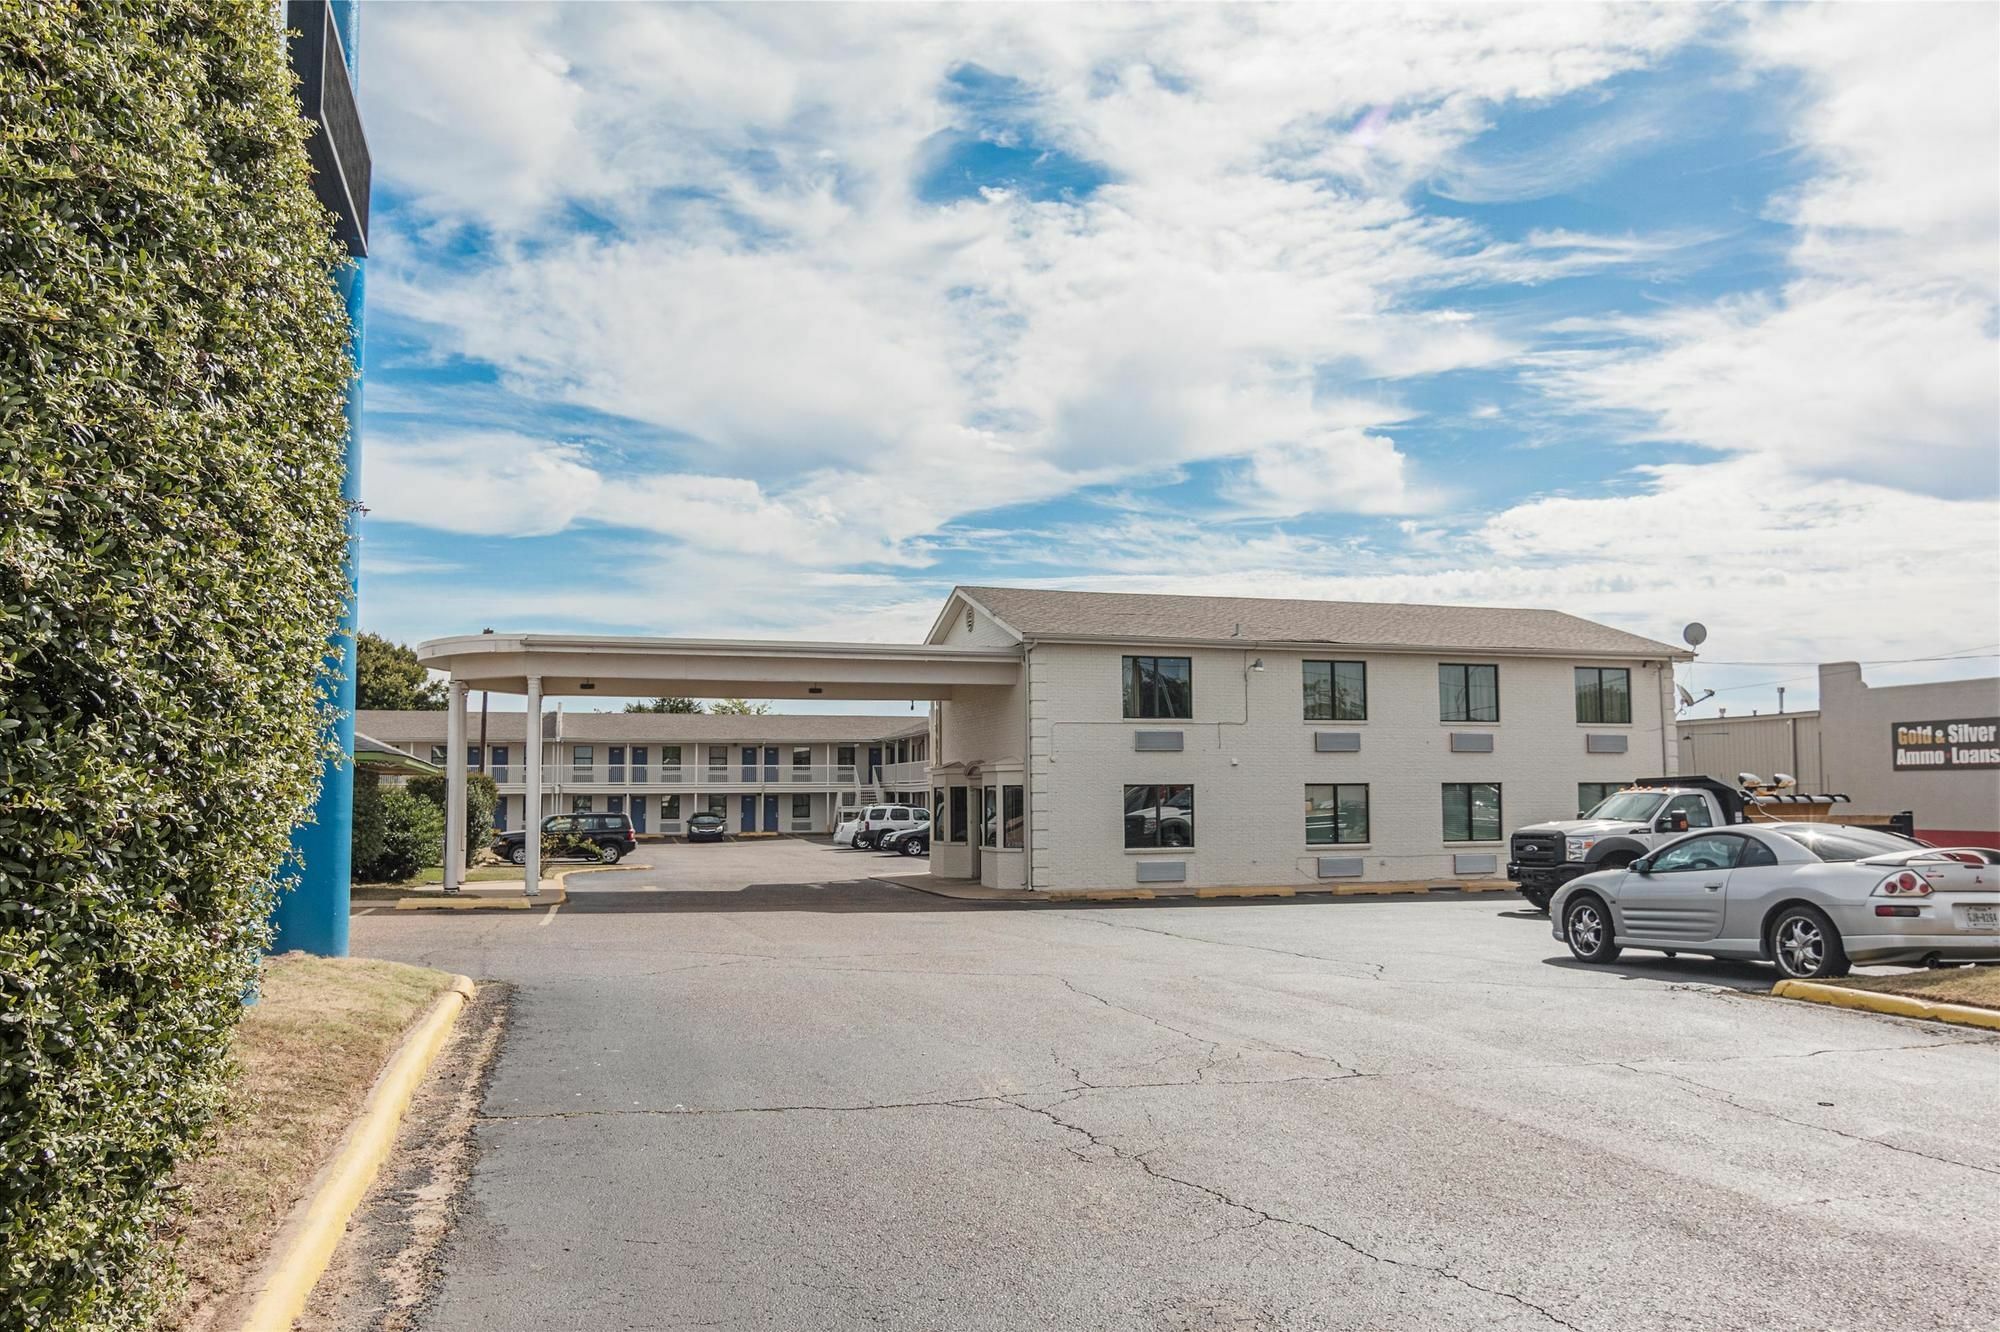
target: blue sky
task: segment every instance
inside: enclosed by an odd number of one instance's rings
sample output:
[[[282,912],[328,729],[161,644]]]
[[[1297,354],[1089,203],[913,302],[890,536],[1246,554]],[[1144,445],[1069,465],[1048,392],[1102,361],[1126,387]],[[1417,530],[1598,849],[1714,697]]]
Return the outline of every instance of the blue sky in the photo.
[[[1065,8],[502,6],[370,6],[362,18],[362,95],[378,180],[368,289],[363,625],[405,640],[494,627],[890,639],[919,635],[955,581],[1558,607],[1670,640],[1693,618],[1711,630],[1694,682],[1737,710],[1812,699],[1810,661],[1862,658],[1876,681],[1991,673],[1995,658],[1888,664],[2000,650],[2000,92],[2000,22],[1991,6]]]

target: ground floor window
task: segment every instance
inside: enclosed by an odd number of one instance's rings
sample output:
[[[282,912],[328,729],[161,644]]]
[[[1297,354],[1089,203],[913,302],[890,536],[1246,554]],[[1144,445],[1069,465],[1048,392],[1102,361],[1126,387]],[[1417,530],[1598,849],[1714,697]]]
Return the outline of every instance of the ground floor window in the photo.
[[[949,803],[948,842],[964,844],[967,840],[968,802],[968,788],[961,786],[949,787]]]
[[[1310,784],[1305,787],[1305,819],[1306,841],[1309,846],[1369,842],[1369,787],[1365,784]]]
[[[571,811],[579,813],[586,813],[591,811],[592,805],[590,796],[573,796],[571,802]]]
[[[981,847],[992,848],[996,846],[997,822],[997,787],[988,785],[983,788],[981,837]]]
[[[1447,842],[1496,841],[1501,838],[1501,786],[1495,783],[1448,783],[1443,785],[1443,840]]]
[[[1128,850],[1158,847],[1191,847],[1193,843],[1194,798],[1192,785],[1126,785],[1124,789],[1124,845]]]
[[[723,795],[707,795],[705,812],[727,818],[727,797]]]
[[[792,797],[791,806],[791,817],[796,820],[808,820],[811,816],[811,796],[803,794],[796,794]]]
[[[1024,788],[1019,785],[1007,785],[1002,788],[1002,813],[1003,847],[1020,850],[1024,845],[1025,820],[1024,811]]]
[[[1623,787],[1618,783],[1584,782],[1578,784],[1578,799],[1579,817],[1583,817],[1604,800],[1617,793]]]
[[[678,822],[681,818],[681,806],[682,796],[678,794],[660,796],[661,806],[660,816],[663,822]]]

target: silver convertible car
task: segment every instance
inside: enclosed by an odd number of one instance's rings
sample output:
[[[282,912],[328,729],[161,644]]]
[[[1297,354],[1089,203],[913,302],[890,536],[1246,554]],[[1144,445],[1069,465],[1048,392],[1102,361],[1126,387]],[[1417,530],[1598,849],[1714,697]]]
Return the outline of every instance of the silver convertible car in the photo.
[[[1845,975],[1852,964],[2000,961],[2000,852],[1978,848],[1934,848],[1891,834],[1835,825],[1789,823],[1736,825],[1693,832],[1623,867],[1587,874],[1564,885],[1550,904],[1554,932],[1582,962],[1608,963],[1625,947],[1774,961],[1786,977],[1804,979]]]

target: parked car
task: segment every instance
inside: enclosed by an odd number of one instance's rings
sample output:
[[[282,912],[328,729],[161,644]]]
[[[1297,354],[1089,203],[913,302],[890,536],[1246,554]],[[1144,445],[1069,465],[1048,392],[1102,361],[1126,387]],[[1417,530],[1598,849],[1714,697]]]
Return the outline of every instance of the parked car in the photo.
[[[1589,873],[1564,885],[1551,904],[1553,933],[1582,962],[1609,963],[1625,946],[1772,962],[1789,979],[1844,976],[1853,964],[2000,961],[2000,854],[1983,848],[1935,848],[1895,834],[1840,825],[1786,823],[1739,825],[1690,833],[1624,867]]]
[[[852,836],[851,845],[860,849],[873,848],[883,833],[907,828],[918,822],[928,823],[930,816],[929,811],[921,807],[905,805],[877,805],[866,807]]]
[[[927,856],[930,850],[931,826],[927,820],[902,829],[894,829],[880,834],[877,843],[879,849],[886,852],[896,852],[909,857]]]
[[[726,839],[726,819],[722,815],[711,812],[702,812],[693,815],[688,821],[686,837],[689,842],[704,841],[722,841]]]
[[[602,863],[614,864],[637,848],[637,842],[630,816],[622,813],[578,813],[550,815],[544,818],[541,826],[543,835],[573,835],[591,843],[597,850],[596,858]],[[497,832],[489,846],[496,854],[516,865],[525,865],[527,858],[525,844],[526,832]]]
[[[852,846],[864,812],[861,808],[851,806],[839,809],[832,837],[835,846]]]

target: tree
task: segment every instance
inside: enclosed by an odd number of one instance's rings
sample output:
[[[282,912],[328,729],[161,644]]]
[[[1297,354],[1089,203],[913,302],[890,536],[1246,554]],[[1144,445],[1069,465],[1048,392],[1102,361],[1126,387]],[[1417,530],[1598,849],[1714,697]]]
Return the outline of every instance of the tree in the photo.
[[[345,406],[356,369],[335,274],[344,260],[311,185],[304,124],[269,0],[173,0],[150,4],[0,3],[0,903],[0,1327],[48,1332],[115,1332],[157,1326],[169,1177],[225,1098],[230,1039],[257,971],[292,827],[312,809],[334,713],[318,675],[345,603],[348,506],[342,495]]]
[[[493,811],[497,802],[497,785],[486,773],[474,771],[467,774],[466,791],[466,818],[463,863],[469,865],[474,854],[491,840]],[[441,818],[447,807],[447,777],[413,777],[407,784],[407,789],[413,794],[434,804]]]
[[[771,713],[771,704],[762,701],[752,702],[739,698],[727,698],[711,703],[709,710],[716,715],[765,715]]]
[[[443,848],[445,828],[442,805],[402,787],[384,787],[374,780],[361,780],[358,775],[354,795],[352,878],[357,882],[402,883],[416,876],[423,868],[439,862]]]
[[[704,711],[703,705],[694,699],[681,697],[658,696],[646,701],[625,703],[623,711],[629,713],[672,714],[698,714]]]
[[[357,658],[356,709],[433,711],[446,709],[448,698],[447,685],[431,679],[412,649],[372,633],[362,632],[356,638]]]

